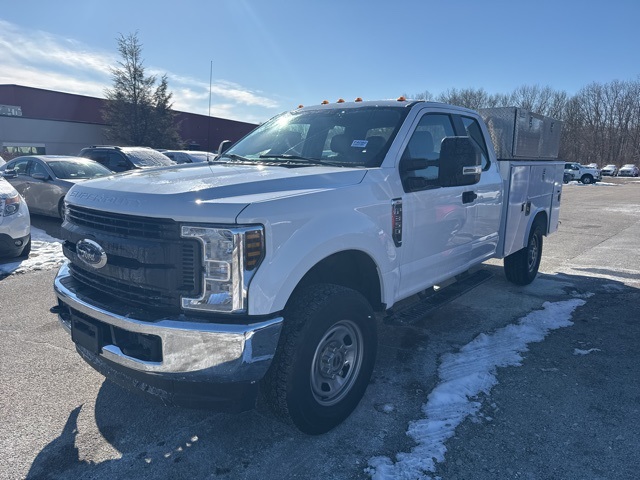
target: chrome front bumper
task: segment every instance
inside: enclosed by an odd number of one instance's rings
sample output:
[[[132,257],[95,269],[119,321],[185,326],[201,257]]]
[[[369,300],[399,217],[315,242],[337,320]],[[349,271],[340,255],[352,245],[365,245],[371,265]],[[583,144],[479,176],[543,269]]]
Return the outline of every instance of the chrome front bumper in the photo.
[[[282,325],[282,316],[249,324],[204,323],[185,319],[167,318],[150,322],[111,312],[73,290],[71,278],[67,263],[60,268],[54,282],[54,290],[62,306],[85,315],[93,321],[134,333],[159,337],[161,342],[161,362],[147,361],[124,354],[119,346],[111,344],[102,345],[97,356],[130,370],[144,374],[167,374],[179,380],[192,381],[205,381],[218,383],[253,382],[262,378],[269,367],[277,346]],[[60,324],[71,334],[71,321],[59,314]]]

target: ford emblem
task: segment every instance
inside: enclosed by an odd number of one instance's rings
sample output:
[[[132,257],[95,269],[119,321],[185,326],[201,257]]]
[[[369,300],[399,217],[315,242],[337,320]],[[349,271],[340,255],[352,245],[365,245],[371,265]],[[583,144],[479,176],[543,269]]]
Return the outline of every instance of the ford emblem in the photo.
[[[79,259],[91,267],[97,269],[104,267],[107,262],[107,256],[105,250],[95,241],[88,239],[81,239],[76,245],[76,252]]]

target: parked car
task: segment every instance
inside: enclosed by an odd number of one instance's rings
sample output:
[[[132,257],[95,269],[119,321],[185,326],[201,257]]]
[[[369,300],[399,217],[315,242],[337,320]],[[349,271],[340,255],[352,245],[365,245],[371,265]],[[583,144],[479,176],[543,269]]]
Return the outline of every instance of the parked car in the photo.
[[[11,257],[28,256],[31,248],[30,225],[30,217],[29,210],[26,203],[14,187],[5,180],[0,177],[0,257]]]
[[[17,157],[0,168],[2,174],[15,188],[23,197],[32,213],[64,218],[64,197],[69,190],[76,182],[104,176],[114,173],[102,165],[92,160],[84,158],[71,156],[39,155]]]
[[[564,173],[571,175],[571,180],[577,180],[585,184],[589,184],[594,183],[601,180],[602,178],[600,170],[586,166],[576,163],[565,163],[564,169]]]
[[[165,150],[161,152],[174,161],[179,164],[188,163],[195,163],[204,162],[215,159],[217,155],[216,153],[203,151],[179,150]]]
[[[597,163],[590,163],[586,165],[584,165],[588,168],[600,169],[599,168],[599,167]]]
[[[618,172],[618,169],[616,165],[611,164],[604,166],[601,171],[601,175],[604,176],[616,176]]]
[[[622,166],[618,172],[618,176],[623,176],[638,177],[640,173],[640,169],[636,165],[632,164],[626,164]]]
[[[166,156],[154,149],[146,147],[125,147],[100,145],[96,146],[86,147],[79,152],[79,156],[91,159],[100,163],[109,169],[115,172],[120,172],[142,168],[175,165],[175,162]]]

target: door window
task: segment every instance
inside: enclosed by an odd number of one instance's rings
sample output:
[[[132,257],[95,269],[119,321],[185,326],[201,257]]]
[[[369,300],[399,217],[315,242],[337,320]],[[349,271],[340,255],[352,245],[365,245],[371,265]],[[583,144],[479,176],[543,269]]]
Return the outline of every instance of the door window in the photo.
[[[445,114],[424,114],[412,135],[402,156],[403,161],[421,160],[426,161],[426,168],[403,173],[403,184],[405,191],[414,191],[439,186],[440,151],[442,140],[446,137],[455,135],[453,126],[450,116]]]
[[[26,175],[27,173],[28,166],[29,162],[29,158],[24,158],[26,159],[23,159],[12,162],[8,165],[7,166],[7,170],[14,170],[16,174],[21,175]]]
[[[30,175],[32,176],[37,173],[45,175],[45,177],[49,177],[49,174],[46,169],[42,164],[37,161],[34,160],[31,166]]]
[[[482,132],[481,128],[476,119],[469,117],[465,117],[461,117],[467,134],[476,144],[480,150],[482,156],[481,161],[482,169],[487,170],[489,166],[488,156],[487,149],[484,136]]]

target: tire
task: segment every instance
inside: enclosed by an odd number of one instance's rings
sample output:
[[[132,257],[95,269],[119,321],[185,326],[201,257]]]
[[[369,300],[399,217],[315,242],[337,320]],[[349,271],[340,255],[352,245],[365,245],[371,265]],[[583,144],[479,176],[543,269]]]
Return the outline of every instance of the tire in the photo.
[[[58,208],[58,214],[63,223],[64,221],[65,214],[64,201],[64,197],[59,201]]]
[[[594,183],[594,178],[590,175],[586,174],[588,175],[583,175],[581,178],[581,182],[584,184],[589,184]]]
[[[364,394],[373,370],[377,348],[376,325],[372,308],[364,297],[356,291],[337,285],[321,284],[307,287],[295,294],[285,310],[283,328],[277,350],[271,366],[261,383],[261,390],[264,401],[278,417],[294,425],[303,432],[309,434],[321,434],[330,430],[347,418],[356,407]]]
[[[543,238],[543,232],[541,222],[536,221],[533,225],[530,232],[528,242],[526,247],[504,258],[504,266],[506,277],[510,282],[519,285],[528,285],[534,280],[537,274],[542,256]]]

